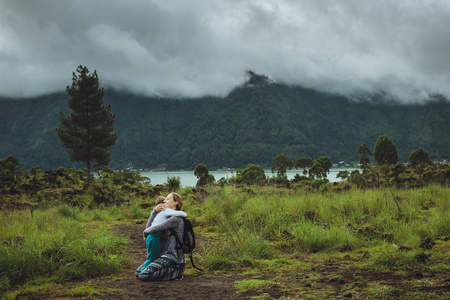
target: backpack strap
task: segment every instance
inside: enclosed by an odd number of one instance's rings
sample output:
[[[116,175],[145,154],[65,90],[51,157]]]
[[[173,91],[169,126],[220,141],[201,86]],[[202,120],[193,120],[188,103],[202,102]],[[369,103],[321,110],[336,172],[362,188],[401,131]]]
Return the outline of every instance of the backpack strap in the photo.
[[[169,228],[170,233],[174,236],[175,236],[177,243],[177,249],[182,250],[182,244],[183,244],[180,240],[176,232],[173,228]],[[193,253],[191,252],[190,251],[189,256],[190,260],[193,267],[201,272],[203,270],[197,267],[196,267],[193,261]]]
[[[177,244],[177,249],[178,249],[182,250],[182,246],[183,244],[180,240],[176,232],[173,228],[169,228],[170,233],[176,238]]]
[[[202,269],[199,268],[195,266],[194,262],[193,261],[193,253],[191,252],[190,254],[189,252],[189,256],[192,266],[199,271],[202,272]]]

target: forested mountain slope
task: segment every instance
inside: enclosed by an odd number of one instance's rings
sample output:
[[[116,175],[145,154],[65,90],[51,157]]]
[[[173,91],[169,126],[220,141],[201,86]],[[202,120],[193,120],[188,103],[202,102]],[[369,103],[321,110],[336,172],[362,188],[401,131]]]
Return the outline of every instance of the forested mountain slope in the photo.
[[[315,159],[321,156],[328,156],[333,162],[358,160],[357,147],[364,142],[373,149],[377,137],[386,133],[397,146],[400,160],[407,161],[409,154],[419,146],[425,148],[433,159],[450,158],[450,102],[441,100],[432,101],[424,105],[405,105],[380,103],[354,102],[343,97],[301,88],[272,83],[265,83],[260,85],[239,87],[224,98],[208,98],[181,100],[152,98],[110,90],[106,92],[105,103],[110,103],[116,116],[115,128],[119,138],[116,145],[111,148],[112,156],[111,167],[119,169],[130,167],[140,168],[193,169],[199,163],[204,163],[211,169],[226,167],[244,168],[249,162],[269,168],[277,154],[284,153],[294,160],[302,156],[307,156]],[[68,160],[66,149],[60,147],[54,132],[59,123],[58,118],[60,109],[68,112],[67,103],[68,97],[65,92],[31,99],[0,99],[0,158],[5,158],[9,155],[16,155],[23,166],[28,169],[37,165],[44,169],[76,166]]]

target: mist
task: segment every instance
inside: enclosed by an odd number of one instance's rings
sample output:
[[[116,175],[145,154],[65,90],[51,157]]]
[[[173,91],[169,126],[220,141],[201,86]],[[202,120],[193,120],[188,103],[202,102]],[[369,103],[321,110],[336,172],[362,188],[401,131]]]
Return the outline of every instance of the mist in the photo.
[[[323,0],[225,1],[176,0],[172,1],[138,0],[128,2],[116,0],[79,0],[70,2],[54,0],[29,1],[23,0],[0,0],[0,95],[10,97],[30,97],[64,90],[71,82],[72,74],[79,65],[87,66],[90,71],[97,70],[102,86],[150,96],[181,97],[224,96],[246,80],[245,71],[250,70],[267,76],[275,82],[306,87],[353,97],[381,92],[403,103],[414,103],[426,101],[430,94],[438,93],[450,98],[450,2],[445,0],[425,1],[414,0],[344,1]]]

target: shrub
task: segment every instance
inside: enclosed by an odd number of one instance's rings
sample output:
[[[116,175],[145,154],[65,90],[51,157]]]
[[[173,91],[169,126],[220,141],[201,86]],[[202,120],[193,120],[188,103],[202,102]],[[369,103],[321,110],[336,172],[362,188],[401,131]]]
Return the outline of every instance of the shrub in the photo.
[[[80,208],[72,206],[68,204],[62,204],[58,206],[57,210],[58,214],[62,216],[63,217],[67,217],[75,219],[78,219],[79,209]]]
[[[239,169],[236,173],[237,173],[236,178],[237,176],[237,183],[242,184],[250,185],[254,184],[258,184],[263,185],[265,181],[266,178],[265,173],[263,169],[260,165],[248,164],[246,168],[243,170]]]
[[[129,210],[129,214],[130,218],[135,219],[137,219],[142,218],[147,216],[146,212],[141,208],[140,203],[136,201],[130,206]]]
[[[167,184],[170,192],[177,191],[181,186],[181,177],[177,176],[169,177],[168,175],[167,180]]]
[[[416,166],[423,163],[424,164],[432,164],[432,161],[429,156],[428,152],[421,147],[419,147],[410,154],[409,159],[411,163],[411,165]]]
[[[286,176],[277,176],[275,177],[270,177],[267,181],[268,184],[270,185],[274,185],[284,187],[290,187],[290,182],[287,178]]]

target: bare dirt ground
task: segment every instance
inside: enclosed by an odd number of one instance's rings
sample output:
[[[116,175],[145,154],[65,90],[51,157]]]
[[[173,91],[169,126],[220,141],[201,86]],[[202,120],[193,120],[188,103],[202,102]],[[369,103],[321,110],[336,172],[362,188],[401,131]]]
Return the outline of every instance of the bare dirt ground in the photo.
[[[128,224],[117,226],[114,229],[120,234],[125,235],[131,239],[132,243],[129,252],[131,263],[131,267],[117,280],[111,280],[105,279],[98,282],[99,286],[122,290],[107,295],[106,299],[209,299],[244,299],[244,297],[238,294],[234,288],[234,282],[240,278],[235,276],[217,277],[212,277],[197,275],[185,275],[183,280],[152,282],[144,282],[137,279],[134,274],[134,270],[138,267],[145,261],[146,253],[145,243],[142,239],[141,233],[145,228],[145,224]],[[190,262],[186,264],[186,268],[191,268]]]

